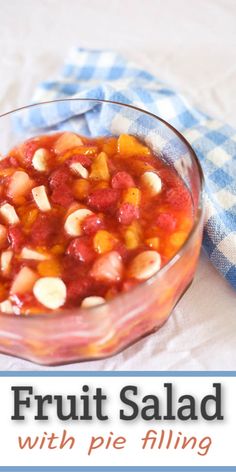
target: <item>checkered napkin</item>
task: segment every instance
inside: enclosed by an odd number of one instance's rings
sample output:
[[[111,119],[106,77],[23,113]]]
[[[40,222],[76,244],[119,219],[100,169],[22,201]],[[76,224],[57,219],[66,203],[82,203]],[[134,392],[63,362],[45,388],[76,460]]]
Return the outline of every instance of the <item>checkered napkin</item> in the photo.
[[[181,132],[191,144],[201,162],[205,177],[205,199],[206,213],[204,237],[203,245],[211,261],[229,282],[236,289],[236,131],[229,126],[213,119],[193,108],[182,96],[155,77],[146,71],[139,68],[134,64],[128,62],[114,52],[108,51],[88,50],[79,48],[72,51],[60,76],[55,80],[46,81],[39,85],[33,98],[34,103],[47,100],[75,97],[105,99],[134,105],[158,115],[169,122]],[[104,125],[107,117],[103,116],[98,119],[101,112],[99,108],[91,112],[84,104],[72,102],[58,103],[47,112],[31,109],[25,117],[23,125],[34,130],[41,128],[64,129],[68,128],[68,119],[73,130],[73,121],[77,120],[76,129],[87,135],[96,128],[96,134],[102,134],[106,132]]]

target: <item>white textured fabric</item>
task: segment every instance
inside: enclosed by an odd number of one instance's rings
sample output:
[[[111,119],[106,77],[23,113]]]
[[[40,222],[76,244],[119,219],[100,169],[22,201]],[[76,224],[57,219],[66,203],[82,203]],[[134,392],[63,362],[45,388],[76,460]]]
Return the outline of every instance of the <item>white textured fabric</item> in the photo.
[[[132,0],[125,2],[104,0],[87,2],[82,0],[42,0],[38,2],[12,0],[8,2],[0,0],[1,16],[0,47],[0,80],[1,112],[27,104],[37,83],[56,73],[69,49],[78,44],[88,47],[113,48],[178,89],[202,110],[236,127],[236,110],[235,49],[236,44],[235,25],[236,5],[234,0],[191,0],[187,2],[183,0],[149,0],[145,2]],[[69,370],[94,370],[98,369],[141,370],[196,369],[213,370],[236,369],[236,294],[202,255],[194,282],[164,327],[160,331],[113,358],[102,361],[79,364],[58,368]],[[0,370],[43,369],[28,362],[0,355]]]

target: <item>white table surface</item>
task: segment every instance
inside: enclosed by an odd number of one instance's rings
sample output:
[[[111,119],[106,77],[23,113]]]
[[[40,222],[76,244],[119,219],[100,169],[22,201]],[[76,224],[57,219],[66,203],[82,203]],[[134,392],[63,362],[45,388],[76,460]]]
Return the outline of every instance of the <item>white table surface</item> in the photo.
[[[94,48],[113,48],[170,83],[201,108],[214,116],[224,120],[236,127],[236,4],[234,0],[122,0],[0,0],[0,113],[29,103],[34,87],[38,82],[56,74],[70,48],[77,45]],[[236,294],[202,255],[193,285],[178,305],[168,322],[160,331],[114,357],[106,360],[72,365],[53,369],[74,370],[215,370],[236,370]],[[0,370],[43,370],[44,368],[18,359],[0,355]]]

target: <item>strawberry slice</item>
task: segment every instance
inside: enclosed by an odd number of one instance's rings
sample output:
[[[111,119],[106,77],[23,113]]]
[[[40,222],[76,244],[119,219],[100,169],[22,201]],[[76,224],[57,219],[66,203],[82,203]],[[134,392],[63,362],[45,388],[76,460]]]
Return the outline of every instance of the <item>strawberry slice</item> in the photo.
[[[70,242],[69,246],[67,247],[66,254],[80,261],[80,262],[89,263],[93,261],[96,256],[96,254],[89,244],[89,239],[86,237],[79,237],[81,238],[76,238]]]
[[[130,203],[122,203],[117,213],[117,218],[119,222],[120,223],[124,225],[128,225],[134,220],[139,218],[139,207],[134,205]]]
[[[92,216],[88,216],[84,221],[82,225],[84,233],[88,235],[92,235],[96,233],[98,230],[106,228],[104,222],[101,217],[100,217],[97,215],[90,215]]]
[[[21,249],[25,241],[25,237],[23,233],[21,228],[17,225],[18,226],[13,226],[9,227],[8,233],[8,237],[10,241],[12,248],[17,252],[19,252]]]
[[[38,148],[39,144],[37,141],[33,140],[28,140],[23,147],[23,157],[22,155],[23,162],[26,167],[31,167],[32,161],[33,156],[35,152]]]
[[[56,170],[50,175],[49,182],[50,187],[52,190],[60,188],[58,189],[60,189],[63,184],[70,184],[71,180],[71,175],[70,171],[67,166],[62,166]]]
[[[61,184],[61,186],[57,188],[54,189],[50,197],[51,200],[54,204],[63,206],[64,207],[68,207],[74,200],[73,193],[72,195],[72,190],[69,186],[65,184]]]
[[[88,200],[88,205],[93,209],[99,211],[104,211],[113,210],[116,205],[117,205],[119,198],[120,194],[118,190],[106,188],[107,189],[100,189],[95,191],[89,195]]]
[[[131,175],[124,171],[120,171],[116,173],[112,178],[111,184],[112,188],[116,189],[120,189],[120,190],[129,188],[130,187],[135,187],[135,184],[133,179],[131,176]]]

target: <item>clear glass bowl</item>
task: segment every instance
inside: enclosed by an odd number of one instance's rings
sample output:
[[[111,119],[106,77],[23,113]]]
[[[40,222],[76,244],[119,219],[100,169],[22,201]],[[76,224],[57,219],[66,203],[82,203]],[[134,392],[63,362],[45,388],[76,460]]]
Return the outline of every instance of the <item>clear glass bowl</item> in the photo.
[[[0,151],[2,155],[19,142],[38,134],[50,133],[62,128],[93,136],[104,135],[118,135],[122,133],[130,133],[144,141],[156,153],[173,166],[189,188],[192,196],[194,211],[194,224],[187,240],[175,256],[151,278],[127,293],[122,294],[105,305],[86,309],[76,308],[66,312],[50,313],[41,315],[21,316],[0,314],[0,352],[12,355],[45,365],[59,365],[79,361],[101,359],[115,354],[150,333],[160,328],[168,318],[173,308],[191,283],[195,271],[201,245],[203,224],[202,195],[203,176],[200,165],[193,150],[183,136],[169,124],[158,117],[138,108],[118,103],[91,99],[67,99],[33,105],[10,112],[0,116]],[[46,129],[43,118],[50,115],[50,127]],[[89,119],[80,114],[86,112]]]

